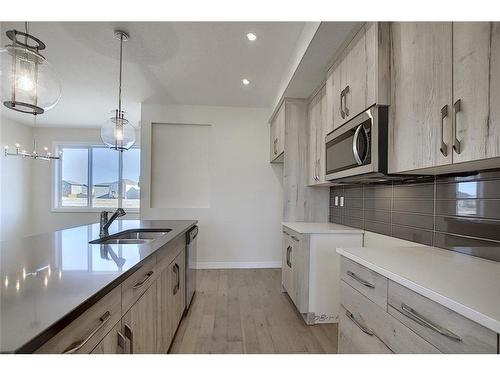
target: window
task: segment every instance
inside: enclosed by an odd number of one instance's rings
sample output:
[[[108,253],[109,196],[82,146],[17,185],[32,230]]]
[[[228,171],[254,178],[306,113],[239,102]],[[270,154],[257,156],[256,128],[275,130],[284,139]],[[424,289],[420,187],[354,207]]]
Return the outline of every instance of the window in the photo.
[[[119,207],[131,210],[138,210],[140,206],[140,148],[135,148],[122,152],[109,149],[104,146],[84,145],[64,145],[57,147],[62,152],[55,175],[54,208],[64,210],[95,210],[108,209],[113,210]]]

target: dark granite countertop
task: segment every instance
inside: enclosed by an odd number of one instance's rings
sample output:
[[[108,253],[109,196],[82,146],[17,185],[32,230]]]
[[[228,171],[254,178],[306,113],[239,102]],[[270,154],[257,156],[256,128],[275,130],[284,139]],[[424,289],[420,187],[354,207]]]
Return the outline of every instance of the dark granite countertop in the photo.
[[[138,268],[145,259],[171,240],[181,235],[198,222],[193,220],[172,221],[150,220],[117,220],[109,228],[110,235],[130,229],[145,228],[171,229],[171,231],[151,242],[143,244],[133,244],[107,245],[104,253],[102,246],[89,244],[89,241],[99,238],[99,223],[86,225],[11,241],[0,242],[0,352],[31,352],[35,350],[121,282]]]

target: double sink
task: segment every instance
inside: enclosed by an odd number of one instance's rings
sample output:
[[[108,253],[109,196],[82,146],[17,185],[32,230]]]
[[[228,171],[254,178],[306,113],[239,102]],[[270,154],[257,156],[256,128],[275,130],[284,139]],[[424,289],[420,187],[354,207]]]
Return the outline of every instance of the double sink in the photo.
[[[134,229],[128,230],[121,232],[108,236],[94,240],[89,242],[89,244],[144,244],[155,240],[162,236],[171,231],[171,229],[157,228],[146,228],[142,229]]]

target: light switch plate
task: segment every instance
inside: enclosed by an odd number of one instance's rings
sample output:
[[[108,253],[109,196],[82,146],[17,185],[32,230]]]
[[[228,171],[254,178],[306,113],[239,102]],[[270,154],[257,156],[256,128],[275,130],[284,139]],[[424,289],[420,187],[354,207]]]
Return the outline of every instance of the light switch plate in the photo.
[[[335,196],[334,201],[334,205],[337,206],[338,206],[338,196]]]
[[[340,206],[343,207],[344,205],[344,198],[342,195],[340,198]]]

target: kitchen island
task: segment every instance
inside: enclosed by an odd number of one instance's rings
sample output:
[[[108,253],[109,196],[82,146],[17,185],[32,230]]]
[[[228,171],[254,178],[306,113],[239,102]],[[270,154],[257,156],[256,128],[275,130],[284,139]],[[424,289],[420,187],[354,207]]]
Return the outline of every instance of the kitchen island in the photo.
[[[151,264],[156,268],[156,256],[162,251],[162,260],[171,261],[175,255],[173,251],[184,252],[185,233],[198,222],[193,220],[178,221],[144,220],[117,220],[109,227],[109,235],[133,229],[148,229],[161,230],[159,235],[153,240],[142,243],[114,244],[88,244],[99,237],[99,223],[86,225],[11,241],[5,241],[0,244],[0,272],[2,281],[0,299],[0,352],[17,352],[28,353],[36,351],[55,336],[84,314],[103,298],[122,286],[136,274],[142,279],[141,273],[146,264]],[[127,312],[121,308],[130,309],[132,303],[141,297],[138,292],[136,297],[130,297],[130,303],[125,306],[123,297],[129,294],[118,295],[117,299],[120,311],[118,319]],[[155,268],[156,273],[150,282],[161,274],[162,269]],[[178,282],[180,273],[184,274],[184,270],[176,269]],[[145,292],[134,285],[130,288],[142,293]],[[178,247],[171,247],[171,243],[178,243]],[[169,264],[164,265],[165,270]]]

